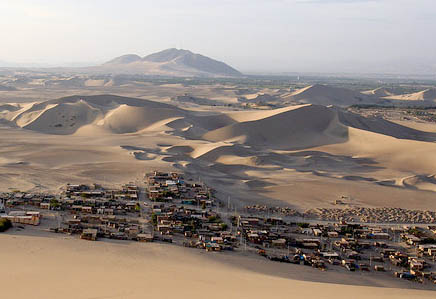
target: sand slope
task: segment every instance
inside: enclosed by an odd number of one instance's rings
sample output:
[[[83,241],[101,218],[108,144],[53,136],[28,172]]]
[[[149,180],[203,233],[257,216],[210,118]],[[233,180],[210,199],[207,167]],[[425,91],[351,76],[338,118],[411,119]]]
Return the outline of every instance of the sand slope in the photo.
[[[363,91],[362,94],[379,97],[382,97],[393,96],[393,93],[392,93],[385,88],[384,87],[380,87],[372,90]]]
[[[356,104],[368,104],[376,102],[378,99],[358,92],[346,89],[323,85],[319,84],[315,84],[301,89],[294,92],[282,98],[285,101],[292,101],[297,102],[324,105],[332,105],[341,107],[345,107],[350,106]]]
[[[432,88],[428,89],[427,89],[414,93],[399,95],[393,95],[385,97],[386,99],[390,99],[404,101],[418,101],[435,102],[436,100],[436,89]]]
[[[321,106],[306,106],[297,109],[280,112],[274,115],[257,120],[242,122],[228,126],[206,133],[202,138],[212,141],[218,141],[235,140],[245,144],[257,146],[267,146],[271,148],[281,149],[291,149],[306,148],[324,144],[335,143],[346,141],[347,131],[345,127],[339,124],[337,117],[334,111],[328,108]]]
[[[208,254],[195,250],[160,244],[144,244],[124,242],[88,242],[70,238],[57,238],[7,235],[1,234],[0,239],[0,253],[4,258],[2,265],[9,272],[3,279],[1,293],[6,298],[44,298],[48,299],[123,298],[135,299],[152,297],[167,298],[204,298],[206,293],[208,298],[286,298],[297,297],[330,299],[335,298],[361,298],[434,298],[434,292],[430,291],[360,286],[303,281],[277,276],[278,272],[285,276],[304,276],[321,279],[338,275],[321,272],[307,267],[274,263],[242,257],[234,258],[225,254]],[[356,273],[354,280],[368,280],[368,276]],[[347,284],[353,280],[340,275],[337,279]]]

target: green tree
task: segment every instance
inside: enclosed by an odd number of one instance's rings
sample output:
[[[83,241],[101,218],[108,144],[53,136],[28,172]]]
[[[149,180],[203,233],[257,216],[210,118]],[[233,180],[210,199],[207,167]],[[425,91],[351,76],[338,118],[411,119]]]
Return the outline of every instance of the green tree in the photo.
[[[0,218],[0,232],[3,232],[7,230],[12,227],[12,223],[9,219],[5,218]]]

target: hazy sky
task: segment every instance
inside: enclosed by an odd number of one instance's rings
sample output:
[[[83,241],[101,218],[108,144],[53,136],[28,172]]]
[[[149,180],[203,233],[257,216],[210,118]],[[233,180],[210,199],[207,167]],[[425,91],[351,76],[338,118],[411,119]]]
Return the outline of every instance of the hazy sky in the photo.
[[[141,56],[171,47],[183,48],[226,62],[242,71],[308,71],[331,72],[337,71],[366,72],[436,72],[436,0],[215,0],[156,0],[152,1],[106,0],[0,0],[0,61],[29,62],[60,64],[75,62],[101,62],[123,54],[135,53]]]

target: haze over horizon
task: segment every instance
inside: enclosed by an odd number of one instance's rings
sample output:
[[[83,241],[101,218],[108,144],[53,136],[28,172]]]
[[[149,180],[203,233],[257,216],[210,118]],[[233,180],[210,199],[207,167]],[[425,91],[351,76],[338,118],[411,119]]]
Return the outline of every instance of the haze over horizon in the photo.
[[[174,0],[156,2],[148,1],[74,1],[22,0],[11,3],[0,3],[0,24],[3,28],[2,41],[4,47],[0,48],[0,66],[7,66],[5,62],[18,63],[22,65],[79,66],[99,64],[118,56],[131,53],[143,56],[169,48],[182,48],[222,61],[243,72],[331,72],[436,74],[436,42],[430,33],[436,31],[436,2],[429,0],[316,0],[228,1],[211,1],[189,0],[182,3]]]

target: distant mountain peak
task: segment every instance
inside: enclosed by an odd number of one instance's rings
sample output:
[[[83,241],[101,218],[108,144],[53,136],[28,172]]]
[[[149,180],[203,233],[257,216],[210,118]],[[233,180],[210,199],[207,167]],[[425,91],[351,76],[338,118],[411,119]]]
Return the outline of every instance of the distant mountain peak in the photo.
[[[162,51],[151,54],[146,56],[142,59],[143,61],[162,62],[167,62],[183,56],[186,55],[197,55],[191,52],[192,51],[181,49],[171,48]]]
[[[194,53],[188,50],[182,49],[171,48],[142,57],[134,54],[123,55],[107,62],[102,66],[111,67],[117,67],[117,71],[123,72],[123,71],[147,74],[178,76],[242,76],[240,72],[223,62],[212,59],[203,55]]]

